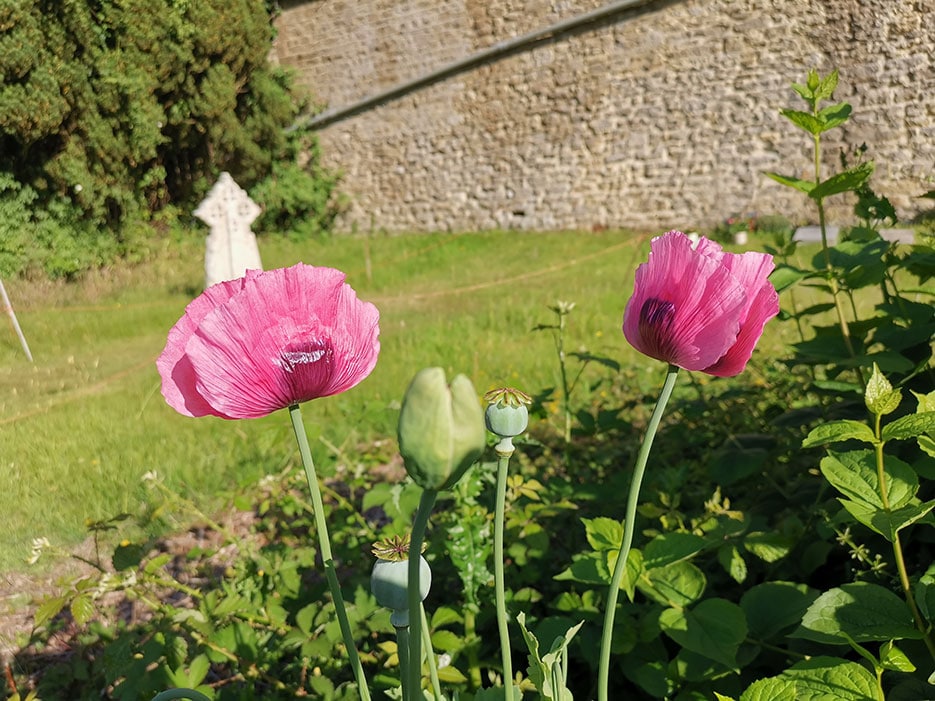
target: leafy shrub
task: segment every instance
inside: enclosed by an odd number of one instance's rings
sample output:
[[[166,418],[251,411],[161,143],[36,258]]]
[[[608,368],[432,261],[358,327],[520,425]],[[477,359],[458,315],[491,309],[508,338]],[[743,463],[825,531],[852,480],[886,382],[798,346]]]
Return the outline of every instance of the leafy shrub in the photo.
[[[145,0],[115,3],[86,0],[44,0],[32,3],[7,3],[0,11],[0,74],[0,172],[11,175],[31,209],[45,211],[27,219],[55,222],[55,233],[44,232],[36,251],[47,251],[49,239],[64,253],[44,266],[53,274],[69,274],[112,256],[114,240],[120,244],[126,226],[171,203],[188,210],[203,196],[219,172],[226,170],[247,189],[271,175],[277,158],[295,159],[283,129],[292,122],[302,104],[292,97],[289,75],[266,64],[273,35],[267,4],[259,0],[209,0],[204,2]],[[301,202],[326,203],[334,180],[311,164],[304,182],[315,195],[269,199],[270,216],[281,225],[284,219],[273,211],[280,203],[292,212],[310,210]],[[30,226],[0,243],[8,266],[22,259],[20,236],[34,246]],[[290,171],[287,180],[303,181]],[[328,224],[327,213],[318,225]]]

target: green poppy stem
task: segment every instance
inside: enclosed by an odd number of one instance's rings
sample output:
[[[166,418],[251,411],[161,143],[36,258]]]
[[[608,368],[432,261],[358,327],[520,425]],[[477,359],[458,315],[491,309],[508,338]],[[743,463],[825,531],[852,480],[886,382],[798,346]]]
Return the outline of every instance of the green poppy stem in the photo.
[[[495,509],[494,556],[495,600],[501,651],[503,682],[509,701],[513,700],[513,672],[510,641],[505,600],[504,565],[503,549],[506,485],[510,458],[514,450],[511,438],[504,438],[497,445],[498,464]]]
[[[608,701],[608,686],[610,663],[610,653],[617,600],[632,543],[640,489],[652,444],[661,419],[676,382],[679,370],[676,366],[670,365],[666,378],[647,428],[632,476],[627,503],[623,538],[609,588],[602,634],[598,681],[598,701]]]
[[[427,617],[424,608],[420,603],[420,614],[422,621],[422,629],[423,643],[427,652],[427,660],[431,682],[435,699],[440,701],[442,698],[435,655],[431,640],[431,633]]]
[[[358,686],[358,692],[362,701],[370,701],[370,693],[351,629],[333,558],[321,492],[299,406],[291,404],[289,411],[306,475],[312,499],[320,552],[327,581],[333,601],[342,635],[354,676]]]
[[[410,624],[417,631],[421,631],[423,617],[420,584],[420,555],[427,527],[428,520],[438,495],[438,490],[425,489],[422,493],[414,521],[410,540],[408,580],[408,596]],[[422,665],[422,636],[417,632],[410,635],[409,654],[408,686],[411,700],[421,699]],[[415,616],[419,621],[412,621]]]
[[[410,638],[410,625],[403,627],[396,627],[397,643],[397,650],[399,659],[400,679],[402,694],[402,701],[408,701],[411,697],[409,690],[409,676],[410,660],[409,656]]]

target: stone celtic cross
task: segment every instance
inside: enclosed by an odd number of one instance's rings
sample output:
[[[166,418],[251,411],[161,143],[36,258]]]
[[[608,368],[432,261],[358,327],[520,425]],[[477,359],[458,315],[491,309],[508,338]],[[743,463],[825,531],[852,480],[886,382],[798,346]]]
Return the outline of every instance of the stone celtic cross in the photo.
[[[229,173],[223,172],[206,197],[194,211],[194,215],[206,223],[211,228],[206,243],[205,267],[206,277],[206,287],[217,283],[242,277],[248,269],[263,269],[255,235],[249,227],[261,212],[260,207],[250,199],[246,192],[238,186]]]

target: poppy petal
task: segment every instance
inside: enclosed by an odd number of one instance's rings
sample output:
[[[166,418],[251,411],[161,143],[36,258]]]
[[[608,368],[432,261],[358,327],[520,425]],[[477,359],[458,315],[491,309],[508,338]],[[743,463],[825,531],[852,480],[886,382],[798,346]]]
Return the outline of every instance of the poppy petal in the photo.
[[[294,404],[344,391],[362,381],[374,368],[379,351],[378,312],[373,305],[359,301],[340,270],[301,265],[264,272],[241,292],[207,314],[188,342],[186,351],[197,377],[197,390],[219,414],[233,418],[256,418]]]
[[[701,370],[715,363],[735,342],[740,329],[741,313],[748,303],[742,285],[716,257],[699,253],[684,233],[672,231],[652,240],[649,260],[637,268],[634,293],[626,307],[623,330],[628,341],[639,351],[649,356],[689,370]]]

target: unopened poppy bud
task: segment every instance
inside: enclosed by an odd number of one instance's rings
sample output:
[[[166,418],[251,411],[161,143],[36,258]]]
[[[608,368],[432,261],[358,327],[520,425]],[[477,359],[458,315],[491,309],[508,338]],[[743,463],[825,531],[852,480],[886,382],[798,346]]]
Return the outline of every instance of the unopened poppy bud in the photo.
[[[488,404],[485,414],[486,425],[489,431],[501,437],[512,437],[522,434],[528,426],[528,406],[532,401],[530,397],[520,390],[513,388],[500,388],[489,391],[483,398]]]
[[[391,621],[395,627],[404,627],[409,625],[408,605],[408,562],[410,542],[409,536],[394,536],[373,545],[372,552],[377,559],[371,574],[371,590],[378,603],[392,610]],[[429,592],[431,581],[431,571],[428,564],[420,554],[420,599],[424,600]]]
[[[407,471],[414,481],[424,489],[440,491],[451,487],[480,456],[485,446],[484,414],[471,381],[465,375],[458,375],[447,385],[443,368],[434,367],[424,369],[417,373],[406,392],[401,408],[398,429],[399,449]]]

